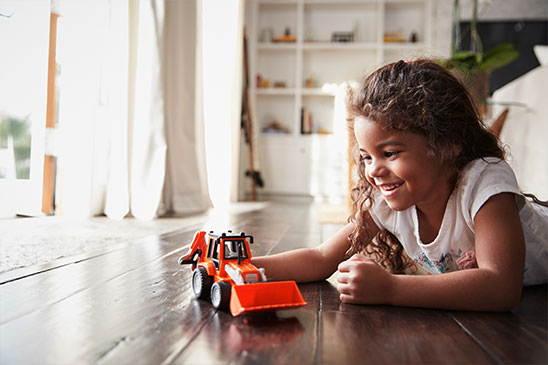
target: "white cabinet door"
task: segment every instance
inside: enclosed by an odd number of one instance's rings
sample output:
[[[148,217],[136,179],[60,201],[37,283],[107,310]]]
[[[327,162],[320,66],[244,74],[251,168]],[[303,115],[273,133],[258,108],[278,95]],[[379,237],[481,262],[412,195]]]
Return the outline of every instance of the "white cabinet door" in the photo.
[[[262,138],[260,154],[262,172],[265,185],[263,191],[266,193],[311,195],[310,172],[310,153],[308,141],[298,138],[282,136],[279,137],[275,136],[268,138]]]

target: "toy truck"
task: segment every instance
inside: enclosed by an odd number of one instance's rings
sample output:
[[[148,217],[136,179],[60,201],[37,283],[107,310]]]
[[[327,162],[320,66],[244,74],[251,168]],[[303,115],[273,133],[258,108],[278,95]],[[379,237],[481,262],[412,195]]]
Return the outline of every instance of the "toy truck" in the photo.
[[[210,299],[213,306],[217,309],[225,310],[229,309],[233,316],[248,313],[260,312],[294,308],[306,305],[298,288],[294,281],[267,281],[264,269],[259,269],[251,264],[251,258],[250,243],[253,243],[253,237],[244,233],[234,234],[230,231],[217,235],[212,232],[198,231],[195,235],[193,241],[187,254],[179,258],[178,262],[182,265],[191,264],[193,269],[192,278],[192,288],[196,297],[205,300]]]

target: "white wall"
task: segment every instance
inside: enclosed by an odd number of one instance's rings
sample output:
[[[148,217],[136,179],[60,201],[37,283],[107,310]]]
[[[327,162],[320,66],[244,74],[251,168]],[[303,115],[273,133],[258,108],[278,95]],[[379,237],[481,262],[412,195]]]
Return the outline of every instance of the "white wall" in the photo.
[[[507,20],[541,19],[545,20],[548,19],[548,0],[491,0],[487,1],[483,0],[478,0],[478,13],[480,20],[484,21]],[[472,0],[461,0],[461,18],[468,21],[472,15]]]

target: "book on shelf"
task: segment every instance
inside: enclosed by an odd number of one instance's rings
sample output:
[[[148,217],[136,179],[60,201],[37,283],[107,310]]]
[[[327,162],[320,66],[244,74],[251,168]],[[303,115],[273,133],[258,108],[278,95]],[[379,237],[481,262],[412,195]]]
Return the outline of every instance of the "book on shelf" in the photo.
[[[312,115],[310,111],[306,108],[302,107],[304,108],[301,108],[301,134],[311,134],[312,132]]]

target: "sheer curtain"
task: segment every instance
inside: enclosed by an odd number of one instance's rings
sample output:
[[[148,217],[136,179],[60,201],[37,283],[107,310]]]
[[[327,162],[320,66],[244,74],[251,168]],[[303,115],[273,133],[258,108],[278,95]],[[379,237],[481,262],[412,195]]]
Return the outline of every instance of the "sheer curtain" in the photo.
[[[241,72],[238,68],[238,48],[241,38],[243,1],[118,0],[62,1],[58,2],[61,19],[59,26],[58,61],[61,72],[59,82],[58,168],[56,195],[57,213],[64,216],[84,217],[101,214],[120,219],[130,214],[141,219],[150,219],[162,213],[181,214],[202,211],[212,206],[209,190],[221,185],[220,193],[213,199],[215,203],[228,201],[235,190],[237,151],[239,132],[239,102],[241,95]],[[217,42],[234,45],[236,51],[221,55],[206,51],[211,45],[202,48],[203,42],[209,42],[200,29],[219,16],[230,18],[228,29],[221,27],[228,22],[221,20]],[[232,72],[227,83],[214,83],[205,72]],[[225,113],[219,117],[206,111],[215,107]],[[210,165],[223,160],[223,169],[206,166],[206,160]],[[219,131],[226,133],[219,139]],[[214,62],[205,62],[219,56]],[[220,7],[209,7],[214,3]]]
[[[202,57],[203,73],[203,106],[207,145],[206,150],[207,169],[209,178],[208,184],[211,197],[216,207],[226,207],[230,201],[237,201],[238,189],[238,168],[239,158],[241,99],[242,95],[242,75],[244,0],[208,0],[201,1],[202,37]]]

